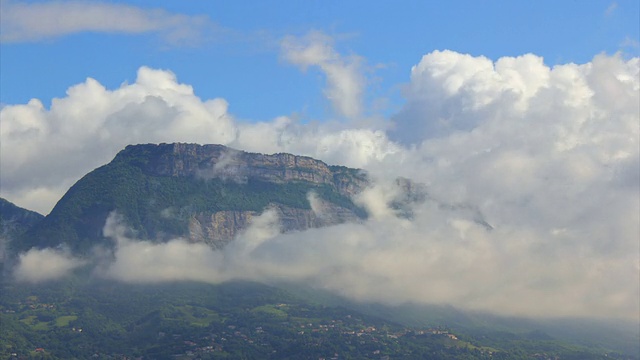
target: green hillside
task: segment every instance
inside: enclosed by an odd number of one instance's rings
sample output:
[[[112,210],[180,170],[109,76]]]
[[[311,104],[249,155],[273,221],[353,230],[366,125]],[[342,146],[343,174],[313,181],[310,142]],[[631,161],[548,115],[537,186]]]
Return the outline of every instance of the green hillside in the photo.
[[[3,198],[0,198],[0,236],[8,237],[10,238],[22,233],[38,222],[43,219],[44,216],[38,213],[19,207]]]
[[[288,208],[310,210],[307,194],[312,190],[322,199],[361,217],[366,216],[340,188],[360,186],[363,180],[355,169],[324,166],[334,178],[330,181],[305,181],[309,174],[315,176],[313,167],[301,169],[255,164],[265,155],[242,153],[246,159],[238,160],[250,174],[241,181],[220,177],[207,177],[199,176],[198,170],[210,168],[215,160],[216,153],[186,154],[175,155],[175,150],[169,144],[131,146],[119,153],[112,162],[94,170],[74,184],[45,219],[29,230],[12,249],[21,252],[32,247],[54,247],[63,243],[76,252],[86,252],[97,244],[106,244],[102,231],[106,219],[111,212],[117,211],[139,238],[158,240],[187,235],[189,219],[196,214],[211,214],[222,210],[261,212],[269,206],[275,204]],[[196,163],[194,172],[181,174],[163,173],[161,169],[177,167],[189,162]],[[295,178],[284,181],[275,181],[268,177],[273,173],[279,174],[290,170],[297,171],[294,175],[302,173],[301,180]],[[208,148],[197,146],[199,150]]]
[[[573,345],[559,340],[539,331],[522,333],[505,331],[477,332],[454,326],[438,325],[409,326],[373,315],[368,315],[348,307],[331,305],[294,295],[284,290],[249,282],[237,282],[218,285],[179,283],[156,285],[126,285],[118,282],[76,280],[35,286],[5,283],[0,299],[0,359],[24,358],[43,359],[121,359],[125,358],[170,359],[408,359],[638,359],[615,351]]]

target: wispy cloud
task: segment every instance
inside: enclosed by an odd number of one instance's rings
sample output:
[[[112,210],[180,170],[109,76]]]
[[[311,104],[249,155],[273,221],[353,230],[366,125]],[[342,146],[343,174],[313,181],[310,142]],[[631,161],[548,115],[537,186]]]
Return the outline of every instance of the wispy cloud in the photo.
[[[627,36],[620,44],[619,46],[623,48],[627,48],[634,49],[636,50],[640,48],[640,41],[637,39]]]
[[[311,32],[303,37],[295,37],[291,36],[285,37],[281,44],[282,54],[286,60],[304,69],[310,66],[317,66],[326,74],[328,86],[325,91],[326,96],[339,114],[348,118],[353,118],[360,114],[362,107],[362,98],[365,82],[362,72],[361,65],[362,59],[356,55],[344,56],[335,51],[332,38],[325,34],[318,32]]]
[[[189,45],[198,43],[206,32],[216,27],[206,15],[194,16],[173,13],[160,9],[150,9],[121,4],[93,1],[58,1],[39,3],[29,3],[6,0],[1,2],[2,19],[0,40],[5,43],[16,42],[31,42],[60,37],[76,33],[87,32],[117,33],[126,34],[142,34],[147,33],[159,35],[163,40],[172,45]]]
[[[618,6],[617,2],[614,1],[608,6],[604,13],[605,17],[611,17],[615,12],[618,7]]]

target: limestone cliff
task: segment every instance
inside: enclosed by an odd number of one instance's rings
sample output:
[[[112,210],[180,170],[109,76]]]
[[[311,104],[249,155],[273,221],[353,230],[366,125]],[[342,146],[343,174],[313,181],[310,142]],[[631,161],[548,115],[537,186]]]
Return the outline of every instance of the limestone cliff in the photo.
[[[102,228],[108,215],[113,211],[118,212],[138,237],[154,241],[164,241],[177,237],[187,238],[191,241],[204,242],[218,248],[226,244],[250,224],[253,218],[269,207],[277,210],[283,231],[301,230],[349,221],[358,221],[366,216],[363,210],[354,204],[351,198],[369,184],[366,177],[360,170],[330,165],[309,157],[281,153],[269,155],[240,151],[220,145],[177,144],[149,144],[128,146],[116,155],[113,161],[87,174],[70,189],[46,218],[24,236],[24,248],[54,246],[64,243],[74,250],[88,251],[98,243],[109,244],[102,234]],[[318,200],[315,210],[307,198],[312,192]]]
[[[158,176],[217,178],[230,181],[243,182],[250,178],[269,182],[282,183],[293,181],[302,181],[318,184],[330,185],[343,195],[350,196],[355,194],[362,190],[367,184],[366,176],[360,170],[339,166],[330,166],[323,162],[309,157],[282,153],[269,155],[240,151],[221,145],[206,145],[175,143],[174,144],[144,145],[134,145],[128,146],[115,157],[128,157],[145,156],[151,153],[157,154],[143,164],[143,170],[148,174]]]
[[[212,213],[205,212],[192,215],[189,221],[189,230],[188,239],[192,242],[204,242],[217,249],[221,248],[234,239],[239,232],[247,228],[255,217],[261,214],[255,211],[230,211],[226,210]],[[327,202],[322,212],[318,212],[311,209],[302,209],[273,204],[268,207],[275,210],[280,223],[280,231],[285,232],[333,225],[343,222],[356,222],[361,220],[356,213],[348,209]]]

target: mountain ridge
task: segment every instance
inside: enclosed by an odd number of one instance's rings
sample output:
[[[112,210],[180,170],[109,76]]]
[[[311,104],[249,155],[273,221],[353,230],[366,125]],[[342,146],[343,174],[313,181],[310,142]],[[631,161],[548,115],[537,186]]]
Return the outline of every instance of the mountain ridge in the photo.
[[[24,231],[26,229],[43,218],[44,216],[36,212],[18,206],[3,198],[0,198],[0,236],[7,235],[8,233]]]
[[[5,258],[7,254],[7,248],[10,243],[19,237],[29,229],[44,218],[44,216],[36,212],[22,208],[5,199],[0,198],[0,276],[2,276],[4,272],[4,268]]]
[[[179,143],[129,145],[118,153],[111,162],[91,171],[75,183],[44,219],[28,230],[12,248],[17,251],[25,251],[32,247],[54,247],[64,245],[77,252],[88,252],[93,246],[110,244],[101,232],[107,217],[113,211],[118,212],[138,237],[155,241],[164,241],[180,236],[194,242],[205,242],[217,249],[224,246],[241,230],[247,227],[253,218],[268,208],[274,208],[280,217],[283,231],[299,230],[336,224],[347,221],[358,221],[366,217],[364,210],[352,202],[351,197],[361,191],[369,182],[365,174],[359,170],[340,166],[330,166],[323,162],[309,157],[282,153],[268,155],[241,151],[221,145],[203,145]],[[331,216],[319,216],[310,204],[311,193],[318,200]]]

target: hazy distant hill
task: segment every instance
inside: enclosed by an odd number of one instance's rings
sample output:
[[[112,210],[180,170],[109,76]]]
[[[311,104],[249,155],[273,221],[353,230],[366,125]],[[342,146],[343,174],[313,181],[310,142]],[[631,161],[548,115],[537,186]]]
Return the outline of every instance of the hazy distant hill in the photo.
[[[0,235],[14,234],[22,232],[29,228],[44,218],[44,216],[36,212],[19,207],[3,198],[0,198]]]
[[[116,210],[140,238],[161,241],[178,236],[220,247],[233,238],[237,231],[248,226],[252,219],[267,208],[275,208],[279,214],[284,232],[359,220],[367,215],[351,201],[350,196],[362,190],[367,183],[365,176],[358,170],[339,166],[329,166],[323,162],[307,157],[284,154],[265,155],[240,151],[218,145],[173,144],[127,146],[108,164],[94,170],[78,181],[63,197],[46,218],[28,231],[13,249],[23,251],[33,246],[48,247],[66,243],[72,250],[83,252],[104,241],[102,230],[108,215]],[[311,192],[316,195],[321,212],[312,211],[308,197]]]
[[[19,207],[12,203],[0,197],[0,263],[4,260],[5,247],[8,241],[15,239],[44,218],[44,216],[38,213]]]

